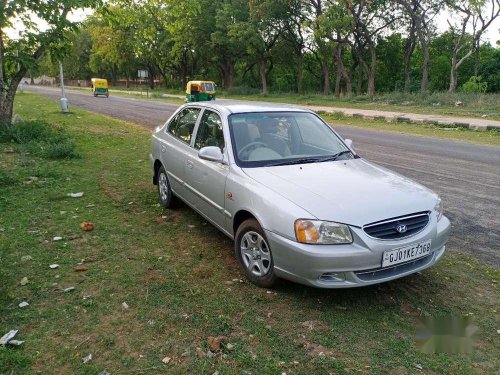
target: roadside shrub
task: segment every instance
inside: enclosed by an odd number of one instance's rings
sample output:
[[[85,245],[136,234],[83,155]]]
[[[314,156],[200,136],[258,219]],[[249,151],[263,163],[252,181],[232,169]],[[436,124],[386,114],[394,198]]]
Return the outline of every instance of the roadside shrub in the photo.
[[[36,120],[34,121],[24,121],[18,122],[12,125],[10,131],[11,137],[14,142],[20,145],[20,148],[35,155],[51,159],[62,159],[79,157],[75,150],[76,146],[74,141],[63,128],[54,127],[44,121]]]
[[[75,150],[75,144],[72,139],[68,139],[64,142],[60,143],[51,143],[39,144],[40,150],[40,155],[46,158],[51,159],[65,159],[76,158],[79,156]]]
[[[482,76],[471,76],[469,80],[462,85],[461,90],[462,92],[469,93],[485,93],[487,89],[487,84],[486,82],[482,82],[481,77]]]
[[[63,141],[67,136],[61,128],[55,128],[43,121],[35,120],[33,121],[22,121],[12,125],[11,130],[13,141],[20,144],[25,144],[35,142],[49,142],[53,143]]]

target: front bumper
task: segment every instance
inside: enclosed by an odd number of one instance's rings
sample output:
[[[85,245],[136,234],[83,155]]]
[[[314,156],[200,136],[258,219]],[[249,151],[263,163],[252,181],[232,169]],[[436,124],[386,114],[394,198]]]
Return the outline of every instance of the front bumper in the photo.
[[[434,264],[443,256],[451,225],[448,219],[444,215],[438,223],[434,217],[423,231],[409,238],[402,240],[379,240],[368,237],[361,228],[351,228],[354,240],[353,244],[343,245],[312,245],[302,244],[266,230],[266,235],[272,251],[275,271],[277,276],[307,285],[323,288],[342,288],[363,286],[380,283],[403,277],[430,267]],[[422,241],[432,239],[430,255],[386,268],[381,268],[383,251],[399,248]],[[336,275],[335,277],[325,277],[325,274]]]

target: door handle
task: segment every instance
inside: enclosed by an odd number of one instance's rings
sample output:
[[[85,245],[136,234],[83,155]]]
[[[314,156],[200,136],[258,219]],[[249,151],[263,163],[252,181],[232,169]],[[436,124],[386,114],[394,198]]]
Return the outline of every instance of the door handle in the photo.
[[[187,160],[186,162],[186,166],[191,169],[192,169],[194,165],[192,161],[191,160]]]
[[[161,152],[166,152],[166,146],[165,145],[161,145]]]

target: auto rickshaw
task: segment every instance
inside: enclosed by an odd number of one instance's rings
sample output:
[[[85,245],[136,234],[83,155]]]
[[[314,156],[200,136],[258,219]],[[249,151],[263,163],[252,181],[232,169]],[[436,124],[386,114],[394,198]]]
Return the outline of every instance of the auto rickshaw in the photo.
[[[99,95],[103,95],[109,98],[108,82],[106,79],[94,78],[91,79],[92,86],[91,86],[94,97],[96,97]]]
[[[186,97],[185,102],[191,102],[206,101],[215,100],[215,90],[216,86],[213,81],[188,81],[186,89]]]

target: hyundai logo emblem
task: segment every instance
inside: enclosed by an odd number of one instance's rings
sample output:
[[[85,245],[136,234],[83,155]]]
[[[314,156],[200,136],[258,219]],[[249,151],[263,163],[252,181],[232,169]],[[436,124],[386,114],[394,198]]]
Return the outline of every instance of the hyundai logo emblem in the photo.
[[[399,233],[401,233],[401,234],[406,232],[407,230],[407,229],[406,225],[402,224],[400,224],[396,226],[395,230]]]

